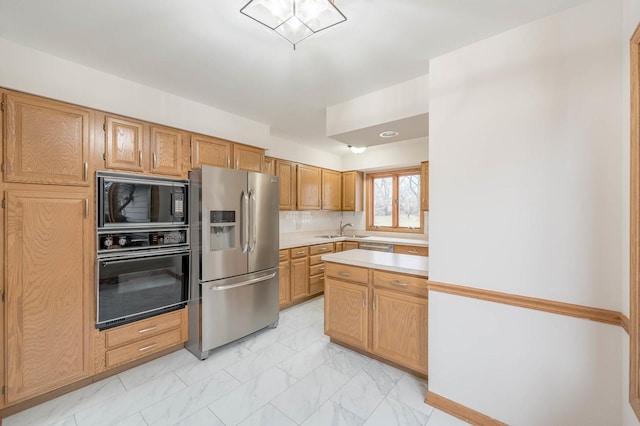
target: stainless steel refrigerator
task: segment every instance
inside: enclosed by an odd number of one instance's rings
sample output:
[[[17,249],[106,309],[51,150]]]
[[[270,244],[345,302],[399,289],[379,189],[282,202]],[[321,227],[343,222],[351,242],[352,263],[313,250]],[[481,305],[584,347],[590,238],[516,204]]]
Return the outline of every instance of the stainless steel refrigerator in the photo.
[[[278,264],[279,238],[279,181],[277,177],[264,174],[209,166],[203,166],[190,172],[190,215],[192,258],[189,310],[189,339],[186,347],[200,359],[205,359],[211,350],[231,342],[268,326],[276,327],[279,316],[279,287]]]

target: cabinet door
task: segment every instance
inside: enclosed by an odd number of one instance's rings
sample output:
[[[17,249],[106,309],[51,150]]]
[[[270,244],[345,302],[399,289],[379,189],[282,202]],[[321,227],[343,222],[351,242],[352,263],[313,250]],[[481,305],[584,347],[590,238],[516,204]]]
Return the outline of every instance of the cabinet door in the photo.
[[[229,168],[231,159],[233,143],[222,139],[200,135],[191,135],[192,155],[192,168],[196,168],[202,165],[209,165]]]
[[[157,126],[151,126],[150,132],[151,136],[150,147],[151,145],[151,173],[158,174],[173,176],[182,176],[182,156],[183,132],[175,129]]]
[[[366,286],[349,283],[329,278],[325,279],[325,333],[331,337],[358,348],[367,349],[368,343],[368,289]]]
[[[421,165],[421,206],[421,210],[425,211],[429,210],[429,167],[429,162],[422,162]]]
[[[262,169],[264,161],[264,150],[259,148],[236,144],[233,144],[233,156],[235,167],[235,169],[258,172],[262,172]]]
[[[45,192],[8,191],[6,213],[7,232],[6,247],[6,330],[7,334],[6,365],[6,402],[11,403],[51,391],[89,376],[91,372],[90,363],[90,337],[93,327],[92,314],[94,304],[92,274],[93,242],[87,195],[63,191]]]
[[[295,259],[290,260],[291,266],[291,281],[290,286],[291,290],[290,297],[292,301],[298,299],[303,298],[309,295],[309,269],[308,256],[303,258]]]
[[[380,356],[420,372],[427,374],[427,309],[428,303],[426,298],[421,298],[387,290],[375,289],[373,304],[373,352]]]
[[[321,175],[322,187],[322,210],[340,210],[341,206],[341,173],[330,170],[322,169]]]
[[[5,181],[10,182],[72,185],[89,186],[88,166],[90,145],[89,134],[91,112],[87,109],[39,98],[11,93],[4,96],[5,112],[5,142],[6,152]]]
[[[342,173],[342,211],[362,211],[363,207],[363,177],[362,172],[352,171]]]
[[[283,261],[279,263],[279,304],[282,305],[287,303],[291,300],[290,291],[290,268],[289,261]]]
[[[132,120],[109,116],[105,116],[106,137],[105,154],[106,168],[133,171],[143,171],[144,123]]]
[[[344,241],[343,244],[343,251],[358,249],[358,244],[357,242],[349,241]]]
[[[274,158],[265,156],[264,159],[263,172],[267,174],[276,176],[276,165],[275,167],[276,159]]]
[[[321,169],[316,167],[304,165],[297,165],[297,210],[319,210],[321,207]]]
[[[276,174],[280,179],[280,197],[279,210],[295,210],[296,206],[296,177],[295,164],[289,161],[277,160],[276,163]]]

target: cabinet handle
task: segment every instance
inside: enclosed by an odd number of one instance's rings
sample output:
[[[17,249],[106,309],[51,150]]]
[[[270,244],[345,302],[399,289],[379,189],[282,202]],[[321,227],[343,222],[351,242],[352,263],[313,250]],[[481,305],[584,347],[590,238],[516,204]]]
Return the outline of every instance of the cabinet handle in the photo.
[[[375,312],[376,308],[376,301],[377,297],[378,296],[374,295],[372,306],[372,308]]]
[[[296,254],[299,255],[305,254],[305,251],[297,251]]]
[[[87,199],[85,199],[85,218],[88,218],[89,216],[89,200]]]
[[[87,181],[88,179],[88,162],[84,162],[83,167],[83,175],[84,181]]]
[[[363,291],[362,296],[362,308],[365,308],[366,305],[365,300],[365,295]]]
[[[280,259],[284,258],[284,254],[280,254],[279,257]]]
[[[352,275],[348,272],[343,271],[339,271],[338,274],[340,276],[345,277],[349,277]]]
[[[158,345],[155,343],[150,345],[149,345],[138,349],[139,352],[143,352],[152,348]]]
[[[409,285],[406,283],[395,280],[390,282],[393,285],[402,287],[406,287]]]
[[[151,327],[139,330],[138,332],[141,334],[151,331],[155,330],[157,327],[155,326],[153,326]]]
[[[227,168],[230,168],[230,159],[228,156],[227,161]]]
[[[416,250],[408,250],[408,253],[411,254],[418,254],[418,251]]]
[[[156,169],[157,167],[157,156],[155,152],[153,154],[153,168]]]
[[[239,159],[236,159],[236,169],[239,169]]]
[[[139,166],[142,167],[142,152],[143,151],[139,150]]]
[[[323,251],[329,250],[325,247],[323,247],[318,250]]]
[[[322,271],[325,271],[325,267],[323,267],[318,270]]]

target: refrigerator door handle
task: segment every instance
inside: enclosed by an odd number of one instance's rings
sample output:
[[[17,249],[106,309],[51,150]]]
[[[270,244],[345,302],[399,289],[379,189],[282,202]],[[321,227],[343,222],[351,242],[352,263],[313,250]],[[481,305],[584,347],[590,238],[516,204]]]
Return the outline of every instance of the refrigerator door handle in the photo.
[[[235,288],[254,284],[260,282],[272,279],[276,276],[276,272],[271,273],[265,276],[251,279],[244,281],[240,283],[233,284],[221,286],[216,286],[214,285],[209,288],[209,290],[216,291],[220,291],[227,290]]]
[[[247,253],[249,242],[249,219],[249,195],[243,190],[241,194],[242,195],[241,202],[241,238],[242,252]]]
[[[249,194],[250,218],[250,224],[251,230],[249,246],[249,251],[253,252],[256,246],[257,238],[257,221],[256,214],[257,216],[256,209],[256,194],[251,190],[249,190]]]

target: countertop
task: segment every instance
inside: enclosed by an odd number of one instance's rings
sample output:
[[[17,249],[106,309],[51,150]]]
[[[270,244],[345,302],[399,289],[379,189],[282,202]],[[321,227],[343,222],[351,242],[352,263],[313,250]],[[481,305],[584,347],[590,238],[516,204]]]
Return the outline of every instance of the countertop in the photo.
[[[327,262],[331,262],[395,272],[421,276],[428,277],[428,257],[363,250],[358,249],[329,254],[322,255],[321,259]]]
[[[295,247],[341,241],[372,242],[405,245],[429,247],[428,241],[421,239],[387,237],[375,236],[368,236],[365,238],[357,238],[347,235],[343,237],[327,238],[319,238],[314,235],[318,235],[329,234],[326,232],[317,232],[313,234],[306,233],[300,234],[293,233],[281,234],[279,245],[280,249],[285,249]]]

